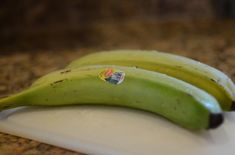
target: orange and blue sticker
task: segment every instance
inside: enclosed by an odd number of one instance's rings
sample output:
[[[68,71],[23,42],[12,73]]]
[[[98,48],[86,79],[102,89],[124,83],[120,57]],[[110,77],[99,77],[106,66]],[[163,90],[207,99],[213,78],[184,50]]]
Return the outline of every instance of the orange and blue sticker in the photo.
[[[99,73],[99,78],[102,79],[102,80],[112,84],[116,84],[114,85],[120,84],[124,81],[125,75],[125,73],[121,71],[116,70],[112,68],[108,68],[104,70]]]

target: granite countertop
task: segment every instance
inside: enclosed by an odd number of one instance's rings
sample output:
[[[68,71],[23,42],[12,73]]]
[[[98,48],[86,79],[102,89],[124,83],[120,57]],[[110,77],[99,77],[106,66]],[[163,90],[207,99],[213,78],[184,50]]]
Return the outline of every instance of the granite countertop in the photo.
[[[72,60],[88,53],[96,51],[114,49],[147,49],[164,51],[174,53],[192,58],[198,60],[215,67],[221,70],[230,76],[235,81],[235,28],[235,22],[231,21],[195,21],[167,21],[163,22],[149,21],[129,21],[122,23],[114,23],[110,22],[106,23],[99,23],[89,28],[89,35],[90,39],[87,39],[85,43],[74,46],[76,41],[71,39],[71,43],[74,43],[72,48],[57,49],[55,48],[24,50],[16,50],[17,48],[9,49],[10,53],[0,54],[0,67],[0,96],[2,97],[18,91],[30,85],[37,78],[49,72],[63,67]],[[1,155],[72,155],[80,155],[80,153],[76,153],[71,151],[34,141],[2,133],[0,133],[0,149]],[[41,39],[37,39],[43,41],[42,37]]]

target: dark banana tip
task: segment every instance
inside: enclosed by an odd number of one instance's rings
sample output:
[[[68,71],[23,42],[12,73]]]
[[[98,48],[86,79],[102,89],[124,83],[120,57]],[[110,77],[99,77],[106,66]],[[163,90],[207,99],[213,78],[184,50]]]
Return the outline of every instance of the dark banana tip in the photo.
[[[222,124],[224,120],[224,118],[222,114],[221,113],[213,114],[214,113],[210,114],[209,119],[209,125],[208,129],[212,129],[216,128]]]
[[[231,107],[230,111],[231,109],[231,111],[235,111],[235,101],[233,101]]]

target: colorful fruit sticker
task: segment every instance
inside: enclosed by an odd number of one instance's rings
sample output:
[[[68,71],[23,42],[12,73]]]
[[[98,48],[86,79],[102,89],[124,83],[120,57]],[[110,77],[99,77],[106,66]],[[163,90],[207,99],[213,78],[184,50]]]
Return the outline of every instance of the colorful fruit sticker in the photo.
[[[125,77],[125,73],[121,71],[118,71],[112,68],[108,68],[104,70],[99,73],[99,78],[103,80],[104,81],[109,82],[109,83],[117,85],[117,84],[121,84],[123,81]]]

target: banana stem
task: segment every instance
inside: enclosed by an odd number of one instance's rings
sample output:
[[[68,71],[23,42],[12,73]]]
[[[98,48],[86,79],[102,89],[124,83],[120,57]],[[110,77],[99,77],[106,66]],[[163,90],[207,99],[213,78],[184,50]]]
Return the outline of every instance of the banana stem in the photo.
[[[4,110],[17,107],[22,105],[21,102],[21,101],[18,96],[19,96],[19,94],[15,94],[17,95],[14,95],[0,99],[0,112]]]
[[[0,100],[0,111],[6,110],[7,109],[12,108],[12,105],[11,98],[9,97],[5,98],[4,98]]]

